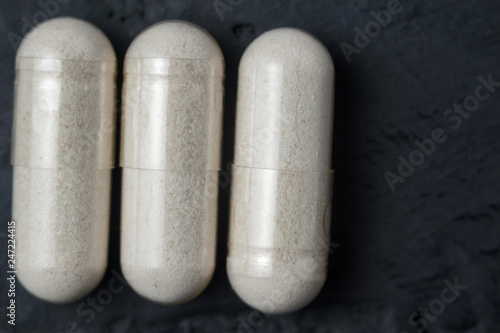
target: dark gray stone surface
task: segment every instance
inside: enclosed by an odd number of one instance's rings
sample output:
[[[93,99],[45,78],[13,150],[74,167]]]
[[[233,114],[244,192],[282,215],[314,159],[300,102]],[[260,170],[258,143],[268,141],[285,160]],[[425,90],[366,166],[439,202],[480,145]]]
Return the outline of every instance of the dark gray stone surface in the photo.
[[[127,47],[139,32],[153,23],[167,19],[185,19],[206,28],[218,41],[225,55],[227,69],[224,125],[223,166],[232,160],[237,69],[241,55],[252,40],[269,29],[286,26],[299,27],[317,36],[330,50],[336,66],[335,139],[333,156],[335,172],[333,241],[340,244],[332,253],[328,280],[322,292],[310,306],[294,314],[267,317],[245,306],[231,290],[225,272],[229,187],[222,188],[220,197],[217,266],[214,278],[205,292],[193,301],[179,306],[165,307],[146,302],[126,286],[109,304],[90,312],[85,300],[65,305],[48,304],[33,297],[18,283],[16,293],[17,314],[15,332],[167,332],[381,332],[385,333],[416,332],[426,323],[426,332],[495,333],[500,325],[500,86],[478,105],[477,111],[455,118],[458,114],[447,110],[457,103],[471,102],[480,76],[500,82],[500,1],[403,1],[401,12],[390,16],[392,21],[378,32],[373,29],[369,44],[352,55],[349,63],[339,46],[344,42],[354,45],[355,27],[361,28],[374,19],[369,12],[387,9],[388,1],[292,1],[222,0],[229,10],[218,16],[213,0],[171,1],[64,0],[52,16],[76,16],[92,22],[107,34],[115,48],[121,66]],[[11,133],[15,49],[8,40],[9,32],[21,36],[24,22],[43,17],[44,8],[35,1],[5,1],[0,2],[0,233],[5,234],[11,211],[12,170],[9,164]],[[437,144],[434,152],[392,191],[385,180],[384,172],[398,173],[398,156],[418,158],[416,140],[429,139],[436,128],[441,128],[447,140]],[[119,225],[120,169],[114,171],[113,201],[108,272],[100,285],[89,297],[95,298],[113,278],[112,270],[119,270]],[[5,239],[0,237],[0,332],[14,332],[5,315],[7,296],[6,272],[7,248]],[[468,287],[438,315],[426,314],[421,309],[434,305],[439,313],[440,298],[447,281],[455,281]],[[86,315],[76,314],[79,307]]]

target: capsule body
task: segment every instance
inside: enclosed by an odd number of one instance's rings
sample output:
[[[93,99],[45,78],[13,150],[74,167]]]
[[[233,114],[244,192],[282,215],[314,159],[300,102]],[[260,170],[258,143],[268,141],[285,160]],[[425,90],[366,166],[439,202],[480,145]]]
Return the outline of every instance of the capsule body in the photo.
[[[68,302],[82,298],[98,285],[106,269],[108,240],[111,169],[113,165],[115,110],[115,88],[116,60],[113,48],[103,33],[93,25],[77,19],[59,18],[42,23],[31,31],[22,42],[16,57],[16,81],[15,85],[12,163],[14,167],[13,188],[13,219],[16,223],[16,270],[21,283],[33,294],[47,301]]]
[[[294,311],[308,304],[319,292],[326,278],[330,228],[332,182],[331,159],[333,112],[333,86],[334,70],[331,58],[325,47],[313,37],[297,29],[283,28],[267,32],[253,42],[244,53],[239,69],[236,124],[235,155],[232,178],[229,244],[227,271],[233,289],[249,305],[267,313],[282,313]]]
[[[142,32],[134,41],[127,52],[124,70],[122,138],[120,162],[123,168],[122,191],[121,266],[125,277],[133,289],[147,299],[164,304],[183,303],[195,297],[204,290],[211,279],[215,266],[216,225],[217,211],[217,181],[220,162],[224,60],[218,44],[208,33],[196,25],[180,21],[167,21],[155,25]]]

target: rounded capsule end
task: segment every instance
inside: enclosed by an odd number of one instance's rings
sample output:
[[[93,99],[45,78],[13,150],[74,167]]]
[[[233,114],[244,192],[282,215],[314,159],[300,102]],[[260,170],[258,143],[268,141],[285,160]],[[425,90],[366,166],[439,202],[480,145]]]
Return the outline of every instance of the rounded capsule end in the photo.
[[[278,28],[265,33],[252,42],[245,52],[241,60],[240,69],[264,66],[266,67],[271,66],[288,68],[291,70],[297,70],[302,69],[306,71],[333,71],[334,67],[332,59],[329,52],[323,44],[315,37],[308,33],[296,28]]]
[[[176,267],[149,268],[133,266],[131,267],[122,264],[122,271],[131,288],[143,297],[153,302],[164,305],[176,305],[185,303],[193,299],[203,292],[209,283],[213,274],[213,268],[210,273],[205,272],[186,269],[188,270],[179,271],[181,265],[176,265]]]
[[[63,60],[94,61],[116,60],[114,49],[106,36],[96,27],[92,24],[79,19],[65,17],[52,19],[42,23],[28,33],[21,43],[17,54],[17,58],[55,59]]]
[[[214,38],[206,31],[197,25],[187,22],[179,20],[159,22],[158,23],[143,31],[136,37],[127,51],[126,58],[172,58],[223,59],[223,54]]]
[[[79,265],[70,269],[60,269],[41,267],[34,267],[26,265],[22,270],[18,270],[18,278],[21,283],[30,293],[43,300],[55,303],[68,303],[76,301],[83,298],[99,285],[105,273],[105,266],[101,269],[91,268],[83,265]]]
[[[273,314],[281,314],[294,312],[308,305],[318,294],[322,288],[325,280],[324,279],[314,280],[306,280],[293,276],[256,277],[246,276],[237,273],[228,266],[228,276],[232,287],[238,296],[248,305],[264,313]]]

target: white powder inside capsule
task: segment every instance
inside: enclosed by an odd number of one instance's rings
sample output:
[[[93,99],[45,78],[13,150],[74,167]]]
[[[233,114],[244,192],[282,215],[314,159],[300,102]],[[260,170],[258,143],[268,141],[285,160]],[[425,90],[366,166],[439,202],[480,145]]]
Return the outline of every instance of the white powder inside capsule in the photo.
[[[22,42],[16,60],[16,86],[12,162],[14,166],[13,201],[13,219],[16,223],[17,243],[16,261],[19,280],[33,294],[45,300],[56,302],[70,302],[86,296],[100,281],[106,269],[110,198],[110,170],[113,166],[114,130],[114,111],[116,62],[113,48],[103,33],[90,24],[76,19],[63,18],[46,21],[31,31]]]
[[[317,295],[326,278],[330,228],[332,177],[330,170],[333,111],[333,64],[327,50],[314,38],[296,29],[277,29],[263,35],[251,44],[242,58],[239,72],[235,151],[235,159],[232,180],[229,246],[227,265],[230,282],[237,293],[245,302],[263,312],[278,313],[294,311],[306,305]]]
[[[211,279],[215,266],[217,207],[217,175],[220,164],[220,146],[222,122],[222,104],[224,65],[222,53],[214,39],[204,30],[190,23],[178,21],[167,22],[157,24],[141,33],[133,42],[127,53],[124,72],[122,138],[120,164],[123,168],[122,195],[121,263],[124,274],[131,287],[147,299],[164,304],[176,304],[188,301],[203,291]]]

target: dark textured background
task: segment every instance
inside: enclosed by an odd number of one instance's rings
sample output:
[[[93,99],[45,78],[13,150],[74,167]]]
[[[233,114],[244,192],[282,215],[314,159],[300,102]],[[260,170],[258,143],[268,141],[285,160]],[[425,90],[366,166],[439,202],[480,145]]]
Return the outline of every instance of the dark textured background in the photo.
[[[441,296],[445,279],[467,285],[467,289],[433,321],[427,319],[427,332],[500,332],[500,312],[500,88],[455,130],[442,119],[446,110],[474,93],[480,75],[500,82],[500,1],[485,1],[403,1],[403,10],[348,63],[339,45],[343,42],[353,43],[355,26],[363,28],[371,19],[370,10],[386,9],[387,1],[293,1],[221,0],[234,5],[220,20],[212,1],[113,1],[70,0],[68,5],[61,5],[55,16],[74,16],[86,19],[101,28],[114,45],[121,66],[127,47],[139,32],[153,23],[168,19],[181,19],[191,21],[207,29],[219,43],[225,55],[227,69],[224,125],[223,166],[232,160],[237,69],[240,57],[251,41],[269,29],[287,26],[299,27],[317,36],[330,50],[336,66],[336,91],[333,165],[335,170],[333,229],[334,252],[330,258],[329,277],[323,290],[312,304],[299,312],[287,315],[266,317],[244,305],[230,288],[225,271],[229,187],[222,188],[220,194],[217,266],[214,278],[204,293],[189,303],[180,306],[164,307],[144,301],[129,288],[125,288],[88,323],[75,312],[80,302],[64,305],[48,304],[33,297],[18,284],[16,296],[17,308],[17,332],[71,332],[71,321],[83,332],[381,332],[385,333],[418,332],[408,321],[410,315]],[[11,32],[22,36],[23,17],[30,21],[41,8],[36,1],[2,0],[0,4],[0,219],[4,235],[11,212],[11,181],[10,153],[15,52],[6,35]],[[433,128],[443,128],[448,138],[392,193],[384,178],[384,171],[397,172],[399,154],[406,158],[416,147],[414,141],[429,138]],[[91,297],[110,282],[112,269],[119,270],[119,224],[120,170],[114,170],[113,202],[108,273]],[[7,297],[5,273],[0,273],[0,331],[14,331],[6,324],[5,307]],[[6,240],[1,238],[0,272],[6,272]]]

